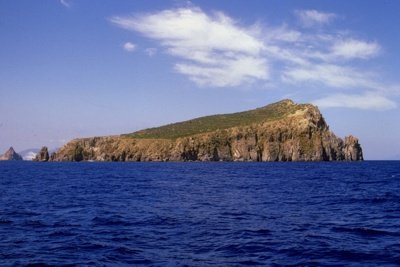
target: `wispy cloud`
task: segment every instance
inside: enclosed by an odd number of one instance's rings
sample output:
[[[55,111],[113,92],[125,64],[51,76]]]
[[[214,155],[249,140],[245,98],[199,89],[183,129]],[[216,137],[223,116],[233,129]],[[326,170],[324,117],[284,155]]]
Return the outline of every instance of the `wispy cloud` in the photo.
[[[347,89],[357,88],[361,87],[373,89],[379,89],[382,87],[371,78],[372,74],[362,73],[358,72],[355,68],[341,66],[330,64],[311,64],[307,66],[296,66],[285,70],[282,75],[283,81],[290,83],[296,83],[300,82],[305,83],[315,83],[326,86],[331,87]]]
[[[199,85],[209,85],[218,87],[237,86],[249,81],[267,79],[269,75],[266,59],[261,55],[265,45],[252,29],[243,27],[229,17],[222,13],[216,13],[212,15],[208,15],[198,8],[179,8],[155,13],[132,16],[118,16],[111,18],[112,22],[121,27],[130,30],[137,31],[152,39],[159,40],[168,53],[183,60],[175,65],[175,70],[186,75]]]
[[[327,24],[331,22],[337,17],[334,13],[330,13],[322,12],[315,10],[296,10],[295,13],[302,24],[304,26],[309,27],[317,25],[320,25]]]
[[[146,47],[145,52],[148,56],[152,57],[157,53],[157,49],[155,48],[147,48]]]
[[[284,23],[276,27],[259,24],[243,25],[221,12],[206,13],[198,7],[192,7],[172,9],[151,13],[112,17],[110,21],[118,26],[131,31],[140,33],[144,36],[157,42],[162,50],[176,59],[173,70],[186,76],[199,86],[220,87],[236,87],[257,82],[272,88],[287,88],[286,90],[302,90],[309,87],[321,89],[317,94],[313,93],[309,98],[320,98],[317,102],[323,107],[345,107],[380,110],[387,108],[395,108],[396,104],[388,97],[400,95],[400,88],[398,84],[385,81],[380,72],[375,71],[366,64],[353,64],[362,61],[366,62],[380,55],[383,50],[378,41],[361,39],[347,29],[326,29],[321,26],[330,27],[333,20],[339,16],[335,14],[311,10],[297,10],[294,14],[301,20],[303,27],[319,26],[318,30],[312,31],[294,27]],[[149,48],[143,51],[151,57],[157,52],[157,48]]]
[[[60,3],[64,6],[68,8],[72,7],[71,6],[70,2],[67,0],[60,0]]]
[[[126,44],[125,42],[123,46],[124,50],[125,50],[129,52],[133,52],[136,48],[137,46],[134,44],[130,42],[126,42]]]
[[[220,58],[219,62],[215,64],[215,68],[211,65],[179,64],[177,64],[175,69],[179,72],[187,75],[195,82],[200,85],[210,85],[218,87],[235,86],[251,82],[257,79],[266,79],[267,77],[268,70],[265,65],[265,60],[254,57],[246,56],[238,56],[233,59],[225,58]]]
[[[393,101],[388,99],[388,98],[373,92],[369,92],[360,95],[352,94],[337,94],[333,95],[313,101],[313,103],[321,107],[328,108],[337,108],[339,107],[364,109],[365,110],[369,109],[376,110],[381,110],[379,111],[386,110],[396,108],[397,104]]]
[[[345,58],[346,59],[360,58],[361,59],[367,59],[378,55],[381,50],[380,45],[375,42],[368,42],[352,39],[347,40],[343,40],[335,43],[332,49],[332,56]]]

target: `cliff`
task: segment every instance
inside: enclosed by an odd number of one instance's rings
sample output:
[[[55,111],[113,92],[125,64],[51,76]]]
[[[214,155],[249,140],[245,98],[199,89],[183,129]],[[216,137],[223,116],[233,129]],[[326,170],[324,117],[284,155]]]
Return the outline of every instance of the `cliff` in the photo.
[[[34,161],[45,162],[49,161],[49,155],[48,148],[45,146],[43,146],[39,152],[38,152],[36,156],[33,160]]]
[[[352,136],[347,137],[343,140],[330,131],[328,126],[317,107],[309,104],[296,104],[290,100],[285,100],[257,109],[238,113],[209,116],[155,128],[147,129],[130,134],[117,136],[85,138],[72,140],[53,155],[51,160],[58,161],[80,161],[85,160],[108,161],[324,161],[345,160],[352,161],[363,160],[362,150],[357,138]]]
[[[10,147],[9,150],[8,150],[2,155],[0,155],[0,159],[1,161],[6,160],[23,160],[21,156],[17,153],[14,151],[13,147]]]

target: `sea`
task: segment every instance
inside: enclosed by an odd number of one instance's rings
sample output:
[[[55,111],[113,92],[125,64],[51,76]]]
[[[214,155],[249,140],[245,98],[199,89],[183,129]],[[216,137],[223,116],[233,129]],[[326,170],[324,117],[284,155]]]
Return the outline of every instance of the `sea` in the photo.
[[[232,162],[140,163],[82,162],[76,163],[0,162],[0,266],[248,266],[400,266],[400,161],[365,161],[361,162],[327,162],[249,163]]]

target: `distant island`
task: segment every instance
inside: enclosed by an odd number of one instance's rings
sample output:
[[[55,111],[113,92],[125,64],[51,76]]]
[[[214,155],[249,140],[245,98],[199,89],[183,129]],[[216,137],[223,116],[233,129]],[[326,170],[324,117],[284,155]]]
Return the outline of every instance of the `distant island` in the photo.
[[[98,137],[74,139],[49,157],[45,154],[44,159],[38,157],[38,161],[183,161],[344,161],[356,161],[363,160],[362,149],[356,137],[348,136],[343,140],[330,131],[328,126],[317,107],[310,104],[297,104],[290,100],[285,100],[256,109],[237,113],[208,116],[154,128],[146,129],[132,133],[115,136]],[[42,152],[47,153],[47,148]]]
[[[0,155],[0,161],[8,161],[23,160],[22,156],[21,156],[17,153],[15,151],[13,148],[14,147],[10,147],[4,154]]]

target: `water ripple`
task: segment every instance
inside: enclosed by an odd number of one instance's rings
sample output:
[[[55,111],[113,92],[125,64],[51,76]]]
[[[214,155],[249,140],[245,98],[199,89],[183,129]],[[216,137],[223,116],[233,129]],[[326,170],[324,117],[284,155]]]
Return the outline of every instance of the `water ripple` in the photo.
[[[386,162],[336,163],[64,163],[0,162],[0,266],[239,266],[395,266],[400,264],[400,162]]]

